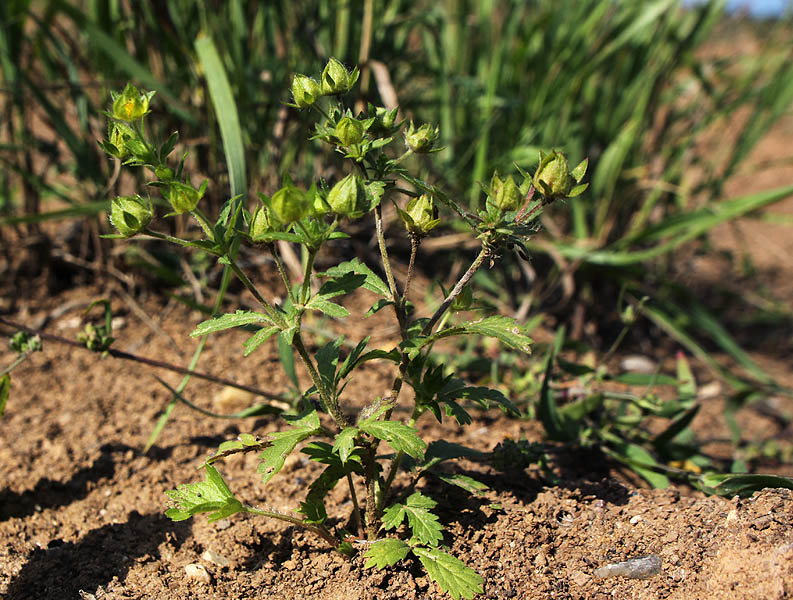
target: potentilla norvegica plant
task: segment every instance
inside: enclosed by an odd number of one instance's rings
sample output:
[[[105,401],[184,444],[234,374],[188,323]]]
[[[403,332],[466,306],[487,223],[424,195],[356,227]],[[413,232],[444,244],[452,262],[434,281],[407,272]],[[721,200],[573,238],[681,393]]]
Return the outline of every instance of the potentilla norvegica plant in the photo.
[[[242,512],[266,516],[309,530],[344,555],[363,551],[367,567],[385,568],[411,556],[422,563],[429,576],[454,598],[470,598],[482,590],[482,577],[444,549],[444,528],[435,512],[437,502],[416,488],[422,474],[447,460],[474,455],[476,451],[440,440],[422,440],[415,423],[428,413],[440,421],[445,414],[463,425],[472,421],[463,403],[515,409],[499,391],[468,385],[445,370],[432,353],[434,343],[442,338],[465,335],[491,336],[517,351],[529,352],[531,340],[519,322],[496,314],[468,320],[456,314],[470,308],[473,295],[469,283],[478,269],[491,265],[509,248],[525,249],[524,241],[535,232],[542,209],[556,200],[580,195],[587,161],[570,170],[563,154],[543,153],[536,174],[520,172],[522,183],[494,174],[486,189],[486,206],[475,215],[464,210],[438,187],[423,181],[404,166],[408,156],[437,152],[438,127],[399,122],[396,111],[370,105],[365,114],[355,115],[340,100],[355,84],[358,74],[331,58],[318,80],[298,73],[292,82],[293,108],[314,110],[319,117],[313,138],[329,144],[350,161],[350,172],[331,185],[319,180],[305,190],[285,175],[282,187],[247,211],[241,198],[231,198],[213,221],[199,207],[207,183],[196,188],[184,172],[184,159],[174,166],[167,161],[178,139],[176,133],[161,144],[148,139],[144,124],[153,93],[141,93],[130,84],[121,94],[114,94],[104,151],[130,165],[147,168],[155,177],[149,184],[159,190],[175,214],[189,213],[202,229],[202,240],[177,238],[153,230],[154,208],[148,196],[118,197],[111,202],[110,219],[119,237],[146,235],[208,252],[230,268],[260,304],[260,310],[224,314],[200,323],[190,335],[199,336],[235,327],[259,327],[242,346],[245,357],[275,335],[293,348],[313,381],[294,414],[284,414],[282,430],[262,437],[247,433],[225,443],[204,463],[205,479],[168,492],[175,505],[165,513],[176,521],[207,512],[211,521]],[[482,245],[473,262],[432,313],[419,317],[407,302],[422,240],[441,222],[439,208],[455,211]],[[236,453],[258,452],[263,483],[273,480],[298,445],[311,460],[326,465],[293,515],[256,508],[237,499],[214,464]],[[387,309],[396,320],[402,341],[391,350],[367,350],[368,336],[344,355],[341,336],[315,349],[301,327],[306,313],[314,311],[335,319],[349,319],[350,313],[334,300],[363,287],[379,297],[366,315]],[[381,262],[370,265],[355,257],[318,273],[314,262],[328,240],[344,239],[343,223],[357,219],[373,219]],[[280,304],[266,297],[236,262],[236,245],[241,238],[271,254],[283,281],[285,298]],[[373,360],[391,361],[396,367],[392,385],[376,398],[367,398],[356,415],[344,392],[355,370]],[[411,245],[410,261],[405,282],[397,282],[386,245],[382,214],[383,201],[393,201]],[[329,526],[325,496],[340,482],[350,487],[352,532]],[[293,281],[279,254],[278,240],[302,245],[305,257],[302,281]],[[483,487],[467,477],[443,474],[442,480],[470,491]],[[401,391],[406,384],[415,390],[404,420],[395,419],[396,405],[408,403]],[[412,470],[411,484],[395,489],[396,475],[402,467]],[[356,480],[366,492],[359,498]],[[383,441],[392,451],[382,455]],[[401,155],[388,149],[402,146]]]

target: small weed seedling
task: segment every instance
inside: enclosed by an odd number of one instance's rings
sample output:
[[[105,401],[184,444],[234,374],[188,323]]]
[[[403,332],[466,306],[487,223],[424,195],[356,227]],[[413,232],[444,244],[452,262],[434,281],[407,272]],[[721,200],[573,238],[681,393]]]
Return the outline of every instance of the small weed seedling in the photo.
[[[522,183],[494,174],[486,189],[486,206],[476,214],[469,213],[437,187],[422,180],[404,167],[407,157],[437,152],[438,128],[427,124],[402,126],[396,111],[370,105],[366,113],[355,116],[339,100],[355,83],[359,74],[331,58],[318,80],[297,74],[292,84],[293,108],[314,110],[319,119],[313,139],[330,144],[349,161],[351,172],[331,186],[321,180],[302,190],[286,175],[282,187],[249,212],[239,197],[231,198],[213,221],[198,207],[207,183],[195,188],[184,170],[184,160],[172,167],[167,162],[177,140],[177,133],[161,144],[148,139],[144,124],[153,92],[141,93],[131,85],[113,97],[108,136],[101,146],[113,157],[149,170],[155,177],[148,185],[158,189],[174,214],[189,213],[202,229],[203,239],[181,239],[149,229],[154,219],[153,203],[147,196],[119,197],[111,201],[110,219],[120,238],[143,234],[207,252],[229,267],[260,304],[260,310],[222,314],[199,324],[191,335],[198,336],[242,326],[258,328],[244,343],[244,355],[249,355],[274,335],[295,350],[313,381],[295,414],[283,416],[285,428],[261,439],[249,433],[222,444],[204,466],[205,480],[167,492],[176,505],[165,513],[176,521],[207,512],[212,521],[240,512],[269,516],[312,532],[340,552],[350,554],[365,548],[366,567],[386,568],[412,555],[452,598],[471,598],[482,590],[482,578],[443,548],[443,527],[434,511],[437,502],[414,488],[421,474],[443,461],[472,455],[472,450],[442,441],[427,442],[419,435],[415,423],[428,412],[440,421],[445,413],[463,425],[472,422],[462,403],[472,402],[486,408],[495,403],[508,412],[516,410],[499,391],[469,385],[447,373],[431,351],[437,339],[467,335],[491,336],[516,351],[529,352],[531,340],[522,326],[509,317],[493,315],[468,321],[454,316],[471,305],[470,279],[484,265],[492,265],[506,249],[515,247],[526,254],[525,241],[535,231],[542,208],[558,199],[576,196],[587,187],[579,184],[586,170],[586,160],[571,171],[563,154],[544,152],[534,176],[521,171]],[[439,206],[453,210],[482,244],[477,256],[431,315],[417,316],[407,301],[421,240],[440,223]],[[258,451],[264,484],[274,479],[298,444],[309,458],[326,466],[307,489],[305,498],[293,515],[255,508],[237,499],[214,464],[236,453]],[[366,315],[385,309],[393,313],[402,341],[391,350],[367,350],[368,336],[343,356],[341,336],[314,350],[300,327],[307,312],[316,311],[334,319],[347,319],[351,314],[334,299],[363,287],[379,297]],[[356,258],[317,273],[315,259],[327,241],[349,237],[340,229],[346,220],[373,219],[381,262],[371,266]],[[396,367],[393,384],[354,416],[343,392],[352,373],[370,360],[392,361]],[[279,304],[267,299],[235,260],[242,239],[271,253],[284,284],[284,301]],[[405,282],[397,282],[388,254],[381,209],[385,199],[393,201],[412,250]],[[354,534],[329,527],[325,496],[340,480],[349,486]],[[302,280],[293,281],[281,258],[277,240],[302,245],[304,258]],[[405,422],[392,418],[405,383],[416,392]],[[393,487],[399,468],[407,466],[414,470],[413,484],[395,497]],[[444,476],[445,481],[470,490],[476,484],[467,477]],[[392,158],[386,148],[404,139],[406,151]],[[362,481],[366,496],[359,501],[354,480]],[[394,451],[388,455],[379,454],[382,441]]]

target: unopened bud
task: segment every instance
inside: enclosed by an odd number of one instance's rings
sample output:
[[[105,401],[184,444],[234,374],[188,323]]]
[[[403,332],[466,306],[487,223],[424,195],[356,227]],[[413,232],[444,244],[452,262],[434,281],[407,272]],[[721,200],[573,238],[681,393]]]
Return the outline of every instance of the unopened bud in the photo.
[[[251,241],[255,243],[269,241],[265,235],[275,230],[268,210],[265,206],[259,205],[252,218],[249,230],[249,237]]]
[[[127,238],[134,236],[144,230],[149,224],[153,217],[153,210],[150,200],[141,197],[137,196],[121,196],[114,198],[111,202],[111,208],[109,218],[110,222],[120,235]]]
[[[407,146],[416,153],[427,153],[432,151],[433,147],[439,136],[439,127],[433,127],[428,124],[424,124],[417,128],[411,122],[405,134],[405,138]]]
[[[202,197],[204,192],[205,186],[198,190],[187,184],[176,181],[169,181],[167,195],[168,200],[176,214],[181,214],[194,210]]]
[[[286,224],[303,219],[307,215],[310,210],[309,202],[305,192],[296,187],[289,179],[286,179],[284,186],[273,195],[270,201],[270,207],[276,219],[281,223]]]
[[[366,191],[363,181],[360,176],[354,174],[350,174],[338,182],[330,191],[328,195],[327,201],[332,211],[338,215],[354,217],[359,215],[366,209],[367,203]]]
[[[513,178],[509,176],[504,180],[500,179],[497,173],[494,173],[491,183],[491,195],[497,206],[504,211],[513,211],[518,209],[522,199],[520,190]]]
[[[360,143],[363,139],[365,131],[364,126],[359,120],[349,117],[345,117],[340,120],[336,126],[336,136],[343,146],[351,146]]]
[[[334,95],[343,94],[349,91],[358,79],[359,73],[357,67],[351,72],[347,70],[341,62],[331,57],[323,70],[321,78],[321,95]]]
[[[303,108],[313,105],[322,94],[320,86],[318,82],[311,78],[301,74],[295,74],[292,85],[292,93],[296,107]]]
[[[408,203],[404,211],[400,211],[400,216],[409,232],[414,235],[423,236],[425,235],[439,224],[438,212],[433,199],[429,194],[424,194],[420,196],[412,198]]]

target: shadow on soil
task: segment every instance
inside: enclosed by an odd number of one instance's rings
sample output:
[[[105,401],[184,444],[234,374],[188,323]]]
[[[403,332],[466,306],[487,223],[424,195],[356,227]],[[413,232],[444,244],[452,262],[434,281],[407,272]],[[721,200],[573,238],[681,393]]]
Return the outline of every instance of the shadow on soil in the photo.
[[[113,477],[117,462],[113,455],[117,453],[135,449],[129,446],[108,444],[101,447],[101,454],[90,466],[80,469],[73,474],[70,480],[64,483],[50,479],[40,479],[33,488],[20,493],[13,492],[7,489],[0,490],[0,521],[28,516],[39,510],[64,506],[86,497],[91,488],[91,484]]]
[[[8,588],[7,600],[41,600],[47,598],[78,599],[82,597],[81,591],[94,594],[114,578],[123,581],[129,567],[134,564],[136,558],[146,556],[153,561],[160,560],[158,547],[166,539],[177,549],[190,534],[190,525],[186,522],[174,523],[161,514],[142,515],[132,510],[126,523],[108,524],[91,531],[76,542],[51,541],[47,549],[38,549],[31,553],[28,561]]]

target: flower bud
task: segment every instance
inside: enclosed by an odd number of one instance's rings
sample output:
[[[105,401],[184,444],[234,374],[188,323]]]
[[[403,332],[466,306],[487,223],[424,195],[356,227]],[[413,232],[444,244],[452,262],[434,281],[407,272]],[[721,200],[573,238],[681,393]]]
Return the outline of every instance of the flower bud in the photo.
[[[323,70],[321,78],[321,95],[332,95],[343,94],[349,91],[358,79],[358,69],[356,68],[350,73],[341,62],[331,57]]]
[[[269,211],[265,206],[259,205],[252,218],[249,229],[249,237],[251,241],[255,243],[269,241],[265,235],[275,230]]]
[[[404,211],[399,212],[400,216],[409,232],[414,235],[423,236],[439,224],[438,212],[433,199],[429,194],[424,194],[420,196],[412,198],[408,203]]]
[[[406,144],[412,150],[417,153],[427,153],[432,151],[433,147],[439,136],[439,127],[433,127],[428,124],[424,124],[416,129],[412,121],[405,133]]]
[[[569,167],[565,156],[561,153],[554,151],[550,154],[540,153],[540,164],[534,176],[534,184],[537,189],[543,193],[548,201],[552,201],[558,198],[565,197],[569,194],[575,182],[569,171]]]
[[[295,104],[298,108],[303,108],[313,105],[322,94],[320,86],[318,82],[311,78],[301,74],[295,74],[292,86],[292,92]]]
[[[360,176],[354,174],[350,174],[338,182],[331,190],[328,195],[327,201],[332,211],[337,214],[344,216],[356,217],[366,210],[367,206],[367,199],[366,190]]]
[[[349,117],[345,117],[340,120],[336,126],[336,136],[343,146],[351,146],[360,143],[363,139],[365,131],[364,126],[359,120]]]
[[[203,195],[205,186],[198,190],[187,184],[176,181],[168,181],[168,187],[167,198],[173,209],[176,214],[181,214],[194,210]]]
[[[156,93],[154,92],[146,92],[140,93],[134,85],[129,82],[120,95],[112,94],[113,100],[112,111],[113,117],[119,120],[127,122],[137,121],[147,114],[151,97]]]
[[[304,192],[298,188],[287,178],[283,187],[274,194],[270,200],[270,207],[275,217],[280,223],[287,224],[302,219],[307,216],[311,208],[309,200]]]
[[[491,181],[491,196],[499,208],[503,211],[513,211],[519,208],[521,201],[521,193],[519,188],[512,177],[508,176],[505,180],[501,180],[495,172]]]
[[[125,196],[120,196],[113,199],[111,203],[109,219],[114,228],[117,230],[118,234],[126,238],[131,237],[139,233],[147,227],[153,218],[153,210],[150,200],[141,197],[137,195],[133,197]]]
[[[123,159],[129,155],[129,151],[127,147],[127,141],[131,139],[132,135],[128,130],[128,126],[120,124],[116,122],[111,122],[109,126],[109,148],[106,143],[105,149],[110,154],[116,158]]]

